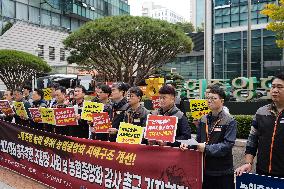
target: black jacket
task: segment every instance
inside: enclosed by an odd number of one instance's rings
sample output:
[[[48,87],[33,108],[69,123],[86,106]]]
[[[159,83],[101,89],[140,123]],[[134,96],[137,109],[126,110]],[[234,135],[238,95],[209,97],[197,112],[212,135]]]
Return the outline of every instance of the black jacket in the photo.
[[[251,130],[248,139],[245,153],[255,156],[257,155],[256,173],[261,174],[275,176],[280,177],[284,177],[284,111],[278,113],[276,106],[273,104],[269,104],[258,109],[253,119]],[[273,134],[275,130],[275,136]]]
[[[153,112],[153,115],[173,116],[176,116],[178,119],[176,134],[175,140],[186,140],[191,138],[191,130],[186,117],[183,112],[182,112],[174,105],[171,109],[165,112],[161,109],[155,112]],[[175,147],[179,147],[181,143],[177,142],[173,142],[175,143],[168,143],[169,146]]]
[[[112,122],[112,128],[114,128],[119,129],[120,123],[121,122],[123,122],[124,118],[124,114],[125,112],[128,108],[128,106],[126,98],[123,98],[120,102],[116,103],[113,102],[111,105],[112,105],[112,115],[110,115],[110,118]],[[116,135],[110,135],[109,140],[109,141],[114,142],[116,141]]]
[[[204,174],[211,176],[221,176],[226,175],[233,174],[234,170],[233,169],[233,160],[232,149],[236,139],[237,127],[237,123],[233,117],[229,114],[222,110],[218,116],[214,116],[210,113],[202,117],[199,124],[197,132],[197,141],[200,143],[206,142],[205,149],[205,154],[204,152],[205,157]]]
[[[69,129],[69,135],[74,137],[83,138],[89,138],[89,126],[88,121],[81,119],[79,120],[78,121],[78,126],[70,126]],[[78,106],[78,114],[81,114],[83,106],[83,100],[81,103],[77,103],[75,99],[72,103],[73,106],[76,105]]]
[[[124,118],[124,122],[133,124],[139,126],[145,127],[146,126],[147,116],[149,113],[150,115],[150,111],[146,109],[143,105],[140,105],[136,111],[135,111],[131,109],[133,108],[129,107],[126,112],[125,110]]]

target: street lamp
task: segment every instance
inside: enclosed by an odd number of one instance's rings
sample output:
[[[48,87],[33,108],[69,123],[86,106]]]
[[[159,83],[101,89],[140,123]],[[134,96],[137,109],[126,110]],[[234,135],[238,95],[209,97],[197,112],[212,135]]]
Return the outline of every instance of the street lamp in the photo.
[[[247,78],[251,77],[251,0],[248,0],[248,23],[247,38]]]

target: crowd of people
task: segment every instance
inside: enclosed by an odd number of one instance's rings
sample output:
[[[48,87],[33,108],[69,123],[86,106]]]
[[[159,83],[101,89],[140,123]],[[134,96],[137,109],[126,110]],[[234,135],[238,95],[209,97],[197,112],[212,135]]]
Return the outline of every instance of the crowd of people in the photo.
[[[108,131],[108,133],[96,133],[91,122],[81,119],[81,114],[85,97],[87,92],[84,86],[78,85],[67,93],[66,88],[55,83],[50,87],[52,91],[51,94],[52,99],[49,101],[44,101],[44,92],[40,89],[32,89],[26,86],[22,89],[6,90],[4,94],[4,99],[9,101],[12,107],[13,101],[19,102],[23,102],[24,106],[29,117],[29,120],[14,113],[9,115],[1,114],[4,120],[36,129],[63,135],[98,140],[115,142],[120,123],[123,122],[130,123],[139,126],[146,126],[147,115],[151,113],[150,111],[145,108],[141,102],[143,94],[142,90],[138,87],[131,87],[127,84],[122,82],[117,82],[110,86],[103,84],[97,85],[95,90],[96,96],[92,101],[102,103],[104,104],[104,109],[103,111],[108,113],[112,126]],[[152,114],[159,115],[177,116],[178,118],[176,137],[176,140],[185,140],[190,138],[191,136],[190,128],[186,116],[175,106],[176,98],[176,92],[174,87],[170,85],[164,85],[159,91],[161,104],[161,108],[157,111],[153,111]],[[40,107],[58,108],[75,107],[78,111],[75,116],[78,121],[78,126],[59,126],[42,123],[37,123],[30,117],[29,108],[38,108]],[[144,143],[151,144],[166,145],[179,147],[179,143],[167,143],[163,141],[151,141],[143,140]]]
[[[234,174],[239,176],[244,172],[251,172],[254,158],[257,154],[256,173],[271,176],[284,177],[284,87],[284,74],[278,74],[272,81],[271,93],[272,103],[260,108],[255,114],[247,144],[245,154],[245,164],[234,170],[232,149],[235,143],[237,132],[237,122],[224,105],[224,101],[226,97],[224,90],[218,85],[209,86],[206,92],[206,98],[211,112],[195,122],[197,126],[197,145],[191,146],[177,142],[169,143],[165,141],[143,140],[144,144],[153,145],[179,147],[183,150],[194,149],[203,153],[204,157],[203,184],[203,189],[231,189],[235,188],[234,179]],[[161,87],[159,91],[160,101],[160,109],[152,111],[147,110],[141,102],[143,94],[142,90],[138,87],[129,87],[129,85],[122,82],[117,82],[110,87],[102,83],[96,87],[96,91],[97,97],[92,101],[103,103],[105,107],[103,111],[108,113],[113,127],[106,133],[95,133],[90,122],[81,119],[80,113],[82,110],[86,89],[80,85],[76,86],[68,95],[65,88],[56,84],[52,85],[52,100],[48,101],[43,100],[44,94],[42,90],[38,89],[31,90],[28,86],[21,89],[7,90],[4,95],[4,99],[8,100],[12,105],[12,101],[23,102],[27,112],[29,107],[43,107],[60,108],[73,106],[78,108],[78,113],[75,118],[78,120],[78,126],[70,126],[60,127],[40,123],[36,123],[31,119],[24,119],[15,114],[9,115],[4,115],[3,120],[45,131],[70,136],[115,142],[120,123],[125,122],[145,127],[148,114],[168,116],[176,116],[178,120],[176,134],[176,140],[186,140],[191,138],[191,132],[187,117],[176,105],[176,92],[174,87],[170,85],[165,85]]]

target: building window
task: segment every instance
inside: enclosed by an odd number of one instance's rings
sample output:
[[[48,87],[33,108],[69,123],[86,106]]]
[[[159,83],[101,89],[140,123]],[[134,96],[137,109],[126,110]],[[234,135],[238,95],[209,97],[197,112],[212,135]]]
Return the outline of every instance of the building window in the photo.
[[[62,48],[60,48],[60,61],[65,61],[65,50]]]
[[[51,19],[52,25],[56,26],[60,26],[60,15],[55,13],[51,13]]]
[[[40,23],[39,18],[40,18],[39,13],[39,9],[34,7],[31,7],[30,5],[29,10],[29,21],[33,23],[39,24]]]
[[[6,17],[14,18],[15,16],[15,2],[13,1],[1,1],[2,5],[2,12],[3,16],[8,16]]]
[[[37,48],[38,56],[38,57],[43,58],[44,58],[44,45],[38,45],[38,50]]]
[[[50,12],[45,10],[41,10],[41,24],[49,26],[50,24],[51,26],[51,17]]]
[[[49,47],[49,60],[55,60],[55,48],[53,47]]]
[[[24,4],[20,3],[17,2],[16,5],[16,18],[20,20],[28,21],[28,6]]]

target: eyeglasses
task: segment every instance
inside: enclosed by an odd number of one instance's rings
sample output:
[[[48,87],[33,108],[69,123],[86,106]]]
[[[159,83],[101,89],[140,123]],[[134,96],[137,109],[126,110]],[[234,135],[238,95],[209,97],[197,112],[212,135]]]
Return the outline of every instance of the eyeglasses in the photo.
[[[207,100],[214,101],[220,98],[212,97],[206,97]]]

